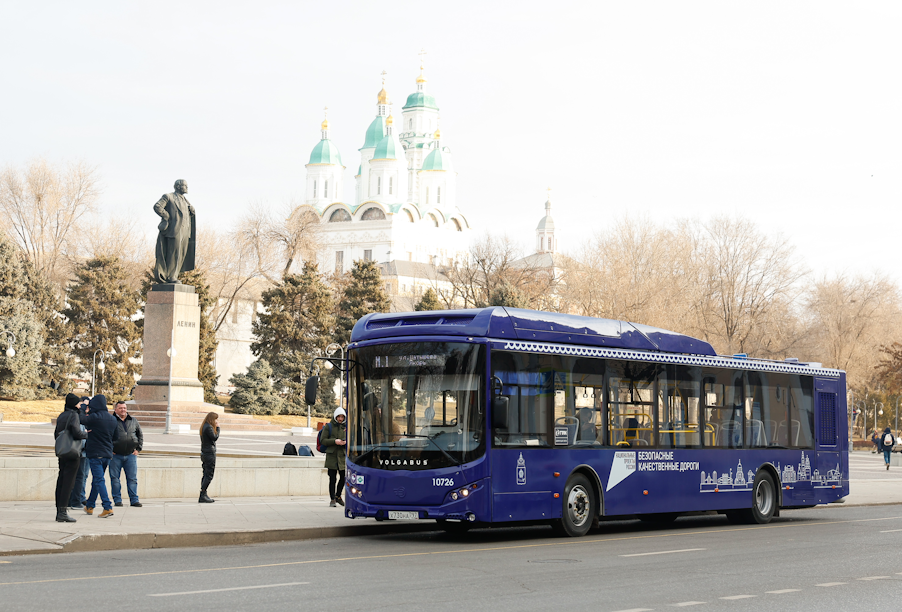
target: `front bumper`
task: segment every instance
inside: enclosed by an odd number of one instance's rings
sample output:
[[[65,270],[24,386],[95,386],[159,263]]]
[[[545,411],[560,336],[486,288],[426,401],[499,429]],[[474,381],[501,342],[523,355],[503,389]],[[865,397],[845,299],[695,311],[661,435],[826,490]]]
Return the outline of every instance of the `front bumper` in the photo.
[[[451,500],[450,491],[441,505],[421,505],[411,504],[399,505],[366,503],[366,490],[360,490],[360,495],[356,494],[357,488],[346,483],[345,492],[345,515],[349,518],[374,518],[378,520],[390,520],[389,515],[390,511],[417,512],[419,519],[454,520],[477,522],[491,522],[491,489],[489,480],[485,479],[459,488],[468,488],[469,495]]]

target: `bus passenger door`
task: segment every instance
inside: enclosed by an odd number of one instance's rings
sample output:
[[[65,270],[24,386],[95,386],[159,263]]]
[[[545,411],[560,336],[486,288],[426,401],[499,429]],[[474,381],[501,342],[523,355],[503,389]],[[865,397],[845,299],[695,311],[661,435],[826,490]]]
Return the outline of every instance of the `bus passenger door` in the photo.
[[[820,489],[826,494],[821,496],[824,502],[848,494],[848,455],[842,450],[846,447],[845,414],[845,398],[839,393],[841,385],[839,380],[816,378],[814,386],[814,424],[817,454],[816,468],[817,472],[817,481],[813,483],[816,490]],[[838,493],[835,489],[841,489],[843,493]]]

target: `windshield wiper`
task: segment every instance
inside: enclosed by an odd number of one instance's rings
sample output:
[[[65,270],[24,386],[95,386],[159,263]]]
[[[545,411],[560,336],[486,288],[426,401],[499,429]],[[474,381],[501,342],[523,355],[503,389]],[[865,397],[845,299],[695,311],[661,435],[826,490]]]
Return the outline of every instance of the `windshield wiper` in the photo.
[[[462,461],[458,461],[454,459],[451,455],[439,446],[432,437],[424,435],[412,434],[405,434],[405,437],[412,438],[424,438],[430,442],[446,457],[456,466],[462,465]]]

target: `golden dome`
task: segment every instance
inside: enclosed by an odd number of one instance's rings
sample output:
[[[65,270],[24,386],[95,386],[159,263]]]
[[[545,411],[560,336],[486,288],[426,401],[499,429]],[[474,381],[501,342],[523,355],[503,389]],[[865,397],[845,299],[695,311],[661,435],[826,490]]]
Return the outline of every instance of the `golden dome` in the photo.
[[[388,93],[383,86],[383,89],[378,93],[377,102],[379,104],[387,104],[388,102]]]
[[[422,69],[421,68],[421,73],[417,78],[415,82],[419,84],[427,82],[427,80],[422,73]]]
[[[438,138],[439,140],[441,135],[439,129],[437,129],[434,134],[434,139],[438,140]]]
[[[390,126],[393,125],[393,117],[390,115],[389,115],[386,120],[386,125]]]
[[[321,123],[321,129],[325,130],[329,129],[329,124],[327,119],[323,119],[325,120]]]

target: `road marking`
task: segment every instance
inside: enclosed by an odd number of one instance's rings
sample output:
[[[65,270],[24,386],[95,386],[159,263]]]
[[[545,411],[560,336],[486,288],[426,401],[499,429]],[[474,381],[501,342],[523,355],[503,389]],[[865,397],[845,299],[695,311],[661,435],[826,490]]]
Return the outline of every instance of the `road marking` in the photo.
[[[727,600],[737,600],[756,597],[756,595],[749,595],[745,594],[747,595],[737,595],[733,596],[721,597],[718,599]]]
[[[864,581],[868,581],[885,579],[889,579],[891,577],[889,576],[873,576],[869,577],[865,577],[859,578],[856,580]]]
[[[26,584],[37,584],[136,577],[216,572],[294,566],[312,564],[391,559],[440,555],[454,555],[545,547],[589,545],[610,542],[682,537],[695,538],[699,535],[715,535],[732,533],[741,531],[822,527],[826,525],[861,523],[867,522],[902,519],[902,516],[803,523],[791,523],[760,525],[749,527],[721,528],[673,533],[649,534],[634,536],[600,537],[586,537],[573,541],[560,541],[452,550],[445,550],[350,557],[319,559],[239,566],[172,570],[116,575],[86,576],[10,582],[0,582],[0,586],[6,586]],[[832,587],[834,582],[827,585]]]
[[[621,557],[636,557],[654,555],[689,552],[707,550],[704,548],[695,548],[691,549],[671,550],[654,552],[630,554],[618,555]]]
[[[653,609],[637,608],[633,608],[635,609],[631,609],[616,611],[617,612],[653,612]]]
[[[686,601],[688,602],[683,602],[672,604],[671,605],[675,607],[684,607],[696,605],[701,605],[706,603],[708,602],[694,601]]]
[[[286,583],[237,587],[181,592],[150,594],[147,596],[159,597],[201,594],[220,592],[245,590],[254,589],[271,588],[291,586],[304,585],[311,584],[308,582],[294,582],[290,583]]]
[[[889,533],[898,532],[902,532],[902,529],[896,529],[892,530],[880,531],[880,533]]]
[[[830,587],[848,584],[845,582],[832,582],[830,583],[825,583],[817,584],[814,586],[823,587]]]
[[[0,564],[9,564],[13,562],[10,561],[0,561]]]
[[[781,589],[783,590],[768,591],[765,593],[772,594],[781,594],[793,592],[799,592],[802,590],[800,589]]]

